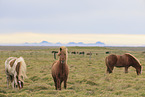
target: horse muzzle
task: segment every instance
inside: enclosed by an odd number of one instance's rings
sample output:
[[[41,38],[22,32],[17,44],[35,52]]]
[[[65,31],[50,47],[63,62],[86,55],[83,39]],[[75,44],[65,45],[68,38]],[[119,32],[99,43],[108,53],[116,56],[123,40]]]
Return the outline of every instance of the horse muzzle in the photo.
[[[63,60],[61,60],[61,63],[64,64],[66,62]]]
[[[21,81],[18,81],[20,89],[21,87],[22,89]]]
[[[18,81],[19,90],[20,89],[24,88],[23,87],[23,82],[22,81]]]

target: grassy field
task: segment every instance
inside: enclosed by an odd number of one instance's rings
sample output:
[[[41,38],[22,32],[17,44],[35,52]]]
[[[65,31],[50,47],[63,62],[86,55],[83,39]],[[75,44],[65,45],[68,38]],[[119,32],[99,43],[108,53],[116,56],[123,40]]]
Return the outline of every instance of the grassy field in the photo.
[[[91,57],[87,55],[77,55],[69,54],[68,59],[69,71],[69,76],[67,85],[68,85],[66,90],[62,86],[62,90],[60,91],[55,90],[54,83],[52,79],[51,72],[51,66],[52,64],[55,60],[51,51],[55,50],[59,51],[59,47],[0,47],[0,97],[35,97],[145,97],[145,71],[143,68],[142,74],[138,76],[137,76],[134,68],[130,67],[129,69],[129,73],[127,74],[124,73],[124,68],[115,68],[112,74],[106,74],[105,57],[109,55],[104,52],[108,51],[114,54],[119,54],[130,53],[134,55],[135,57],[139,59],[143,67],[145,66],[145,54],[142,52],[145,51],[145,48],[142,48],[142,50],[138,50],[138,48],[131,48],[127,49],[96,47],[68,47],[68,51],[70,52],[75,51],[79,51],[77,52],[84,51],[85,53],[90,52],[94,53]],[[4,63],[7,58],[12,56],[17,57],[23,56],[22,57],[24,58],[27,65],[27,73],[28,79],[25,79],[25,81],[24,88],[20,90],[16,89],[12,89],[11,84],[9,89],[7,89],[6,81],[6,77],[4,68]]]

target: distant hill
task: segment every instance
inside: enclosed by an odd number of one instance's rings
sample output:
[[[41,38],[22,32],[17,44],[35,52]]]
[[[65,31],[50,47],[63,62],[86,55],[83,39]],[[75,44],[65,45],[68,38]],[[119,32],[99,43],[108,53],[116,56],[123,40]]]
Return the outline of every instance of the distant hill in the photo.
[[[39,43],[28,43],[28,42],[21,44],[1,44],[4,46],[105,46],[105,43],[99,41],[95,43],[89,43],[77,42],[79,43],[74,42],[70,42],[66,44],[60,43],[61,42],[53,43],[47,41],[43,41]]]
[[[99,41],[95,43],[98,45],[105,45],[105,43]]]
[[[88,44],[81,42],[76,43],[74,42],[70,42],[67,44],[65,45],[70,46],[105,46],[105,43],[99,41],[95,43],[86,43]]]
[[[39,43],[42,44],[53,44],[47,41],[43,41]]]

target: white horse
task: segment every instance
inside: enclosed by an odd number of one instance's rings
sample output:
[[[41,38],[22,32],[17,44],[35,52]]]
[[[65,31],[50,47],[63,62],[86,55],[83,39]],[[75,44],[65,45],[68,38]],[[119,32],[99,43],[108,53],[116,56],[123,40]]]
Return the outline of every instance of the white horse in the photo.
[[[18,57],[20,58],[14,57],[9,57],[5,62],[5,71],[7,79],[7,89],[9,85],[9,81],[11,81],[13,89],[14,88],[20,87],[19,88],[19,89],[23,88],[24,80],[24,78],[27,78],[26,73],[26,64],[23,58],[24,57]]]

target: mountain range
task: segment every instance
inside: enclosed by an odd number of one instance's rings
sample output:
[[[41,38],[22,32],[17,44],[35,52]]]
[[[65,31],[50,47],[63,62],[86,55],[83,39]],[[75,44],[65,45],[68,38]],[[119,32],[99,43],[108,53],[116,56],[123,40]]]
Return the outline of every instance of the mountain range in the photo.
[[[66,44],[60,43],[61,42],[53,43],[47,41],[43,41],[39,43],[25,43],[22,45],[27,46],[105,46],[105,43],[99,41],[95,43],[89,43],[77,42],[79,43],[74,42],[70,42]]]
[[[105,43],[99,41],[95,43],[89,43],[77,42],[79,43],[74,42],[70,42],[66,44],[60,43],[61,42],[53,43],[47,41],[43,41],[39,43],[28,43],[28,42],[20,44],[2,44],[4,45],[1,44],[2,47],[3,45],[6,46],[105,46]]]

